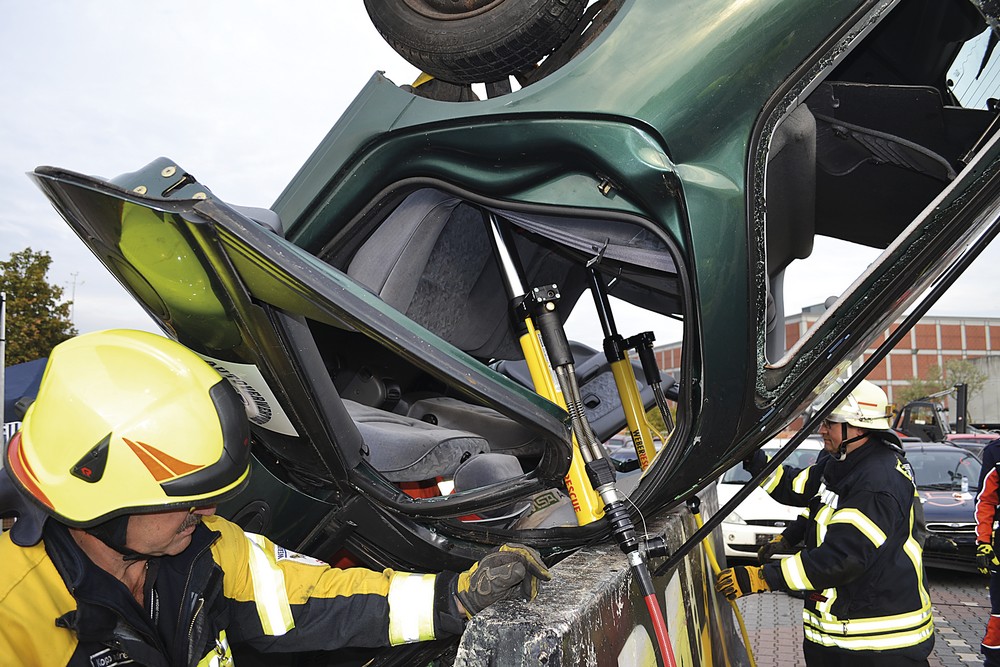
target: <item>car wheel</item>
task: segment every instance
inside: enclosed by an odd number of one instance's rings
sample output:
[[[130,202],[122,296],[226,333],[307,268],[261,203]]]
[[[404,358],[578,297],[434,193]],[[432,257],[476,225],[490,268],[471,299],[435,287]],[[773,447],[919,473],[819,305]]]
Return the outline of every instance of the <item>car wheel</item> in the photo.
[[[365,6],[375,26],[389,45],[414,66],[441,80],[462,84],[500,81],[513,74],[527,70],[562,43],[573,31],[583,14],[588,0],[365,0]]]

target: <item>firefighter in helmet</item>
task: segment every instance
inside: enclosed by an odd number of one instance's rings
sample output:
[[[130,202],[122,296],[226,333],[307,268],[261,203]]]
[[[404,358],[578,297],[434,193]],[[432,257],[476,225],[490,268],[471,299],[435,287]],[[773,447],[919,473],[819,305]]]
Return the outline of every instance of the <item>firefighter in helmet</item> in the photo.
[[[896,434],[890,429],[887,399],[883,389],[863,380],[819,427],[829,457],[803,471],[782,465],[762,484],[772,497],[784,504],[809,507],[805,547],[786,559],[757,566],[733,567],[720,572],[716,588],[730,599],[770,590],[806,591],[803,613],[805,658],[808,665],[925,665],[935,642],[930,600],[923,578],[921,541],[922,520],[911,470]],[[758,455],[750,467],[763,466]]]
[[[0,483],[0,513],[18,516],[12,528],[0,538],[0,652],[13,665],[230,665],[233,645],[246,644],[259,651],[305,651],[398,644],[461,633],[467,617],[499,599],[536,592],[538,580],[550,577],[536,551],[519,545],[504,545],[462,573],[419,574],[358,568],[342,570],[285,549],[214,514],[216,505],[241,490],[248,479],[250,456],[249,429],[244,405],[230,384],[193,352],[171,340],[142,331],[112,330],[78,336],[57,346],[50,356],[37,397],[7,448]]]

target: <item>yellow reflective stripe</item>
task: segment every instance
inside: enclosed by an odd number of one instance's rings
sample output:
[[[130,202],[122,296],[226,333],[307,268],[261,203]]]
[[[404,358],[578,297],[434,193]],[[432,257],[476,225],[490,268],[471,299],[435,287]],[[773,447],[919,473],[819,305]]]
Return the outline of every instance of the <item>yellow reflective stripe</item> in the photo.
[[[796,493],[802,495],[805,491],[806,484],[808,480],[811,468],[806,468],[799,473],[792,481],[792,490]]]
[[[838,597],[836,588],[828,588],[821,593],[827,600],[817,602],[816,608],[822,617],[826,618],[831,617],[830,612]]]
[[[283,573],[274,559],[274,553],[268,553],[267,542],[262,536],[251,533],[245,533],[250,544],[249,555],[249,562],[254,592],[254,599],[264,634],[271,636],[280,636],[295,627],[287,595]]]
[[[895,615],[878,617],[844,620],[838,619],[828,614],[819,615],[806,608],[803,609],[803,620],[805,624],[819,631],[841,635],[887,633],[903,631],[909,631],[930,621],[932,617],[932,609],[928,606],[919,610]]]
[[[197,667],[228,667],[233,665],[233,658],[225,631],[221,630],[216,640],[216,645],[214,649],[197,663]]]
[[[855,508],[845,508],[835,512],[829,522],[831,524],[837,523],[850,525],[856,528],[870,540],[877,547],[881,546],[886,540],[886,535],[876,524],[859,510]]]
[[[785,582],[793,590],[813,590],[814,587],[807,576],[804,569],[801,558],[801,552],[791,557],[782,560],[780,565]]]
[[[875,635],[854,636],[841,634],[827,634],[808,625],[804,625],[804,635],[807,640],[826,646],[842,648],[848,650],[883,650],[903,648],[920,644],[933,635],[935,629],[930,618],[924,626],[908,631]],[[849,621],[845,624],[850,629],[857,621]]]
[[[775,470],[761,483],[761,486],[769,495],[775,490],[783,476],[783,466],[780,466]]]
[[[830,507],[824,505],[817,511],[815,520],[817,529],[817,544],[821,544],[825,539],[828,525],[835,511]]]
[[[909,558],[913,565],[918,582],[918,589],[920,593],[922,606],[926,608],[930,608],[931,602],[930,597],[924,582],[924,569],[922,563],[922,549],[914,537],[913,532],[913,528],[915,521],[915,517],[912,505],[911,507],[910,514],[910,529],[909,536],[903,546],[904,554]],[[917,498],[913,502],[920,502]]]
[[[436,575],[403,573],[392,574],[387,597],[389,606],[389,640],[392,645],[434,639],[433,609],[434,605],[434,591]]]

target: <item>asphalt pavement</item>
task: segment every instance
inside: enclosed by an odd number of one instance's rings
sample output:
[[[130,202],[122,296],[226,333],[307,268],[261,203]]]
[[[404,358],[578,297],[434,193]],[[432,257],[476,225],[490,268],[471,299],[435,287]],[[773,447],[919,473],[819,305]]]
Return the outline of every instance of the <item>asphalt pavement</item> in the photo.
[[[986,578],[978,574],[928,569],[927,580],[932,602],[935,627],[935,648],[929,659],[930,667],[964,667],[983,664],[979,650],[980,641],[990,611]],[[802,600],[783,593],[770,592],[742,598],[736,602],[744,619],[757,667],[804,667],[802,646],[803,636],[801,618]]]

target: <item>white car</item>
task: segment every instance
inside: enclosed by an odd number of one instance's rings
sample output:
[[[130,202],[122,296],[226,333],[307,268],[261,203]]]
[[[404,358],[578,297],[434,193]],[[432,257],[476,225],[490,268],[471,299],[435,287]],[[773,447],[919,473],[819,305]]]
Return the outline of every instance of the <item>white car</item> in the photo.
[[[754,559],[760,546],[768,542],[776,535],[782,532],[805,508],[787,506],[774,501],[762,488],[755,488],[721,524],[727,559],[733,558]],[[717,485],[718,500],[720,508],[740,491],[751,476],[738,464],[722,475]],[[783,464],[798,468],[804,468],[814,463],[823,447],[823,440],[817,435],[810,435],[785,460]],[[764,445],[762,449],[770,458],[789,440],[779,437]]]

